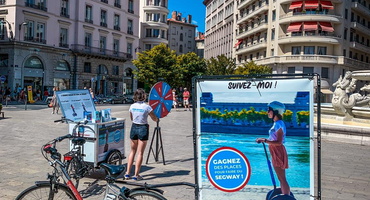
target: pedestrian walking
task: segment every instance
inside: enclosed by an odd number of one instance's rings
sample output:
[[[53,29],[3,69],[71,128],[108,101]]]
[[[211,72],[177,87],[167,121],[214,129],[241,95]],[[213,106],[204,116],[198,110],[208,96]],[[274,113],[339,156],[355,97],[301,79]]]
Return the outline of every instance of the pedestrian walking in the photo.
[[[59,87],[55,86],[53,89],[53,96],[51,101],[52,107],[53,109],[52,114],[55,114],[55,111],[57,115],[59,110],[59,105],[56,94],[56,91],[59,91]]]
[[[190,112],[189,105],[189,101],[190,93],[185,86],[183,94],[183,102],[185,110],[186,111],[189,109]]]

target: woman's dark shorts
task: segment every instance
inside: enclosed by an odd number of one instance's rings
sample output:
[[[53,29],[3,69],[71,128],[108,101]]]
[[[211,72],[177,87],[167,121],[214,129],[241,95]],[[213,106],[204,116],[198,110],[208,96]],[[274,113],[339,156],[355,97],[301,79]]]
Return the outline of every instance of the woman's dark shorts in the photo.
[[[144,125],[138,124],[132,124],[131,130],[130,133],[130,139],[133,140],[148,140],[149,134],[149,125],[147,124],[142,124]]]

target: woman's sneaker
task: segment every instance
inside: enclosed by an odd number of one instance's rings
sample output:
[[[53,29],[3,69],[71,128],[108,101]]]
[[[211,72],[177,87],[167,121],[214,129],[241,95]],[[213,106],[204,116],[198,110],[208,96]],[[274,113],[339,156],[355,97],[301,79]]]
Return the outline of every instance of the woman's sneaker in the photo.
[[[131,176],[127,174],[125,174],[124,177],[125,180],[127,180],[131,179]]]
[[[132,179],[136,181],[139,181],[144,179],[139,175],[137,176],[133,176]]]

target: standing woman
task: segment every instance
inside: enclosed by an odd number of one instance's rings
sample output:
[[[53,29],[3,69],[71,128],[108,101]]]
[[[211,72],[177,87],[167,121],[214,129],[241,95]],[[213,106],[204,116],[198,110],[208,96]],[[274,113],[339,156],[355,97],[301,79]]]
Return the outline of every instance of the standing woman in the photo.
[[[53,109],[52,114],[56,113],[55,112],[56,110],[57,115],[59,110],[59,105],[56,94],[56,91],[60,90],[59,89],[56,85],[53,89],[53,94],[52,101],[51,99]]]
[[[263,142],[268,144],[270,153],[272,158],[272,163],[275,171],[280,182],[282,194],[290,195],[290,188],[288,183],[286,179],[286,175],[285,171],[288,167],[288,156],[284,145],[286,136],[286,127],[284,122],[282,119],[283,114],[285,111],[285,106],[282,102],[274,101],[268,104],[268,117],[273,120],[273,125],[269,131],[269,139],[263,138],[257,138],[256,142],[259,143]]]
[[[143,178],[139,175],[140,169],[142,164],[144,151],[146,147],[149,134],[148,116],[150,116],[152,120],[158,122],[159,120],[155,115],[152,108],[144,102],[146,98],[146,92],[140,88],[135,91],[133,99],[135,103],[131,105],[129,110],[130,112],[130,116],[132,123],[130,134],[131,144],[131,150],[128,158],[127,169],[126,173],[124,177],[127,180],[131,178],[130,174],[136,153],[138,153],[136,160],[135,167],[135,172],[132,178],[134,180],[142,180]]]

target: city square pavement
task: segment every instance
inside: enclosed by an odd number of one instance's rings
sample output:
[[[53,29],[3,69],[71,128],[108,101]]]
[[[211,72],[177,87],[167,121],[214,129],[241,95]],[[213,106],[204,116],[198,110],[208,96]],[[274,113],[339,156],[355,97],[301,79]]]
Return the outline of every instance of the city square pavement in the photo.
[[[68,133],[67,124],[53,123],[63,115],[50,114],[52,110],[44,105],[28,105],[26,111],[24,105],[4,105],[5,119],[0,118],[0,200],[12,200],[22,191],[39,180],[46,180],[46,174],[52,170],[40,152],[41,146],[52,139]],[[332,136],[323,136],[322,145],[322,200],[370,200],[370,193],[370,146],[362,145]],[[153,184],[157,183],[186,182],[195,183],[194,174],[194,161],[192,129],[192,113],[179,108],[179,112],[174,110],[166,117],[161,119],[160,124],[166,165],[163,165],[161,155],[157,164],[154,160],[153,155],[149,155],[149,164],[144,164],[148,155],[149,143],[144,156],[144,161],[141,174],[147,183]],[[105,183],[102,171],[96,171],[92,176],[82,179],[79,189],[85,199],[97,200],[102,198]],[[129,111],[129,105],[97,105],[97,109],[111,108],[113,117],[126,119],[126,145],[125,149],[126,157],[129,152],[129,144],[128,133],[130,129]],[[194,199],[194,189],[188,186],[178,186],[174,187],[161,188],[165,191],[164,196],[170,199]],[[57,145],[59,152],[67,152],[67,140]],[[150,131],[151,135],[156,124],[151,121]]]

